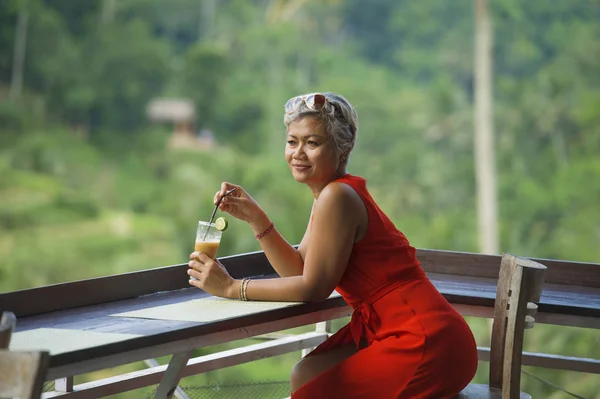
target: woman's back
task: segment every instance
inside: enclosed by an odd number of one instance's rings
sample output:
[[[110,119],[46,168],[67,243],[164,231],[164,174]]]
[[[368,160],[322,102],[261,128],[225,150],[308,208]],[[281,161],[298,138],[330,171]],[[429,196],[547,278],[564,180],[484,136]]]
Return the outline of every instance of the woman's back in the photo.
[[[347,184],[353,188],[362,199],[368,214],[368,226],[365,236],[358,242],[354,244],[349,263],[337,289],[349,303],[361,302],[368,299],[377,291],[391,284],[401,284],[426,277],[416,256],[416,249],[411,246],[403,233],[397,229],[390,219],[384,214],[368,192],[365,178],[346,174],[335,181]]]

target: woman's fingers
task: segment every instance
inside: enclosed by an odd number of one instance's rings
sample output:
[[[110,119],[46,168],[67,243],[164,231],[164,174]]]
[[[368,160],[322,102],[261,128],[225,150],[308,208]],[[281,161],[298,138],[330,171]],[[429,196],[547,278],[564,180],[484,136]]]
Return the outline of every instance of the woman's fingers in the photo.
[[[211,271],[214,266],[211,258],[207,258],[210,260],[207,262],[202,262],[197,259],[192,260],[188,262],[189,269],[187,270],[187,274],[192,277],[202,282],[206,278],[211,274]],[[201,287],[202,283],[198,286]],[[202,254],[200,255],[207,256]]]
[[[228,182],[222,182],[221,187],[221,189],[219,193],[221,198],[223,196],[227,193],[227,192],[234,188],[236,188],[236,189],[233,194],[239,191],[240,189],[240,187],[232,184]]]
[[[196,280],[200,280],[201,276],[202,278],[202,273],[192,268],[190,268],[189,270],[188,268],[187,274],[191,277],[195,278]]]
[[[195,277],[193,278],[188,279],[188,281],[190,285],[200,289],[203,289],[203,285],[202,281],[198,278]],[[191,274],[190,277],[192,277]]]
[[[212,259],[205,254],[201,252],[193,252],[190,256],[190,260],[188,263],[188,275],[198,278],[201,273],[206,272],[207,265]],[[192,272],[199,274],[195,275],[190,274]]]
[[[196,260],[192,260],[188,262],[188,272],[187,270],[188,275],[192,276],[196,278],[200,278],[198,276],[202,273],[203,269],[203,264],[199,262]]]
[[[221,196],[225,194],[230,188],[231,184],[225,181],[221,183],[221,188],[220,192]]]
[[[214,262],[214,260],[206,254],[202,252],[193,252],[190,256],[190,260],[187,265],[198,270],[202,270],[203,267],[210,264],[210,263]]]
[[[238,197],[234,197],[231,195],[226,197],[225,197],[221,200],[221,204],[238,205],[239,205],[245,200],[242,198]]]
[[[215,193],[214,199],[213,202],[215,205],[219,202],[219,199],[225,196],[227,192],[234,188],[236,189],[235,191],[231,193],[228,197],[240,196],[241,188],[242,187],[234,185],[228,182],[222,182],[221,185],[221,189]]]
[[[232,214],[234,216],[239,218],[241,217],[243,218],[242,214],[246,211],[244,207],[245,200],[244,198],[234,197],[232,195],[224,197],[221,201],[219,208],[221,211]],[[242,212],[239,214],[235,211]]]
[[[228,273],[224,266],[217,261],[209,258],[206,262],[200,262],[197,260],[190,261],[191,266],[187,273],[189,277],[189,284],[206,292],[213,295],[222,297],[230,295],[231,288],[234,281]]]
[[[209,256],[202,252],[197,251],[193,251],[189,256],[190,259],[195,260],[196,260],[201,263],[205,263],[206,261],[211,259]]]

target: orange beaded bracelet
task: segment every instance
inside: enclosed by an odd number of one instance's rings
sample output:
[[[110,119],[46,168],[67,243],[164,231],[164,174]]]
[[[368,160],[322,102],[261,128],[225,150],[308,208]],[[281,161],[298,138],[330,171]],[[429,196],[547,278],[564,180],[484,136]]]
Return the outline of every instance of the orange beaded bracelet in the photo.
[[[255,238],[258,240],[270,233],[274,228],[274,224],[272,221],[270,224],[263,232],[256,235]]]

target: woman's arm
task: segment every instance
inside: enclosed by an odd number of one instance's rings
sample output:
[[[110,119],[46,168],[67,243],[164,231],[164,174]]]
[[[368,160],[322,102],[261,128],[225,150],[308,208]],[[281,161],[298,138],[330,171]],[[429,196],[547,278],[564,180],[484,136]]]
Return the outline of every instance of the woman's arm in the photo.
[[[247,222],[251,227],[256,236],[266,231],[270,226],[271,222],[267,215],[253,198],[241,187],[227,182],[223,182],[220,191],[215,194],[214,202],[217,203],[219,199],[229,190],[235,187],[237,190],[227,197],[223,197],[220,206],[221,211],[227,212],[234,217]],[[277,273],[282,277],[302,275],[303,266],[303,259],[295,248],[287,242],[283,236],[274,228],[271,232],[260,238],[259,242],[268,260]]]
[[[303,269],[303,259],[298,251],[277,231],[275,226],[272,231],[258,239],[259,243],[265,254],[270,264],[281,277],[285,277],[298,276],[302,275]],[[263,212],[261,217],[256,221],[250,224],[256,236],[266,231],[270,226],[271,222],[265,213]]]
[[[269,262],[278,273],[280,277],[289,277],[302,275],[307,243],[310,236],[311,223],[314,207],[314,205],[309,217],[309,221],[304,235],[297,249],[288,243],[275,228],[273,233],[276,233],[274,239],[268,239],[268,235],[260,239],[259,242]],[[266,230],[252,227],[256,235],[260,234]],[[280,243],[280,240],[284,241],[286,244]],[[269,228],[269,223],[265,229]],[[291,258],[295,261],[290,262]]]
[[[347,266],[354,243],[364,236],[368,222],[367,211],[360,197],[351,187],[343,183],[334,182],[324,188],[315,204],[311,227],[305,236],[301,250],[304,251],[304,266],[301,275],[291,276],[276,279],[252,280],[248,283],[246,292],[249,300],[289,301],[300,301],[304,302],[324,300],[330,295],[340,280]],[[267,245],[277,246],[279,237],[273,236]],[[299,254],[297,259],[302,259]]]

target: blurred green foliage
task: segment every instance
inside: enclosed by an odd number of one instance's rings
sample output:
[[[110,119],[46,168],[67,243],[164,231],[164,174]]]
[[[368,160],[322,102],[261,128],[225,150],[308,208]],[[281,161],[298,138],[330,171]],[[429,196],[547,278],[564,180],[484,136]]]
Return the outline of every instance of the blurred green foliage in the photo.
[[[0,290],[6,291],[184,262],[191,249],[196,221],[210,216],[213,196],[223,179],[241,184],[259,201],[291,244],[302,238],[312,200],[309,192],[293,181],[283,159],[283,103],[294,94],[318,90],[340,92],[356,105],[360,118],[359,140],[348,171],[367,177],[373,196],[417,247],[477,252],[473,147],[473,3],[466,1],[349,0],[345,1],[209,0],[2,0],[0,8]],[[586,0],[521,2],[513,0],[490,1],[494,30],[494,109],[502,250],[526,256],[598,262],[600,235],[600,72],[600,2]],[[195,102],[198,119],[193,129],[213,131],[217,144],[209,150],[169,148],[172,126],[151,124],[144,113],[149,100],[159,97],[185,97]],[[598,332],[583,329],[540,325],[528,332],[525,350],[600,358]],[[285,381],[298,353],[191,377],[192,384],[274,380]],[[532,372],[587,398],[600,398],[598,376],[535,368]],[[28,21],[22,93],[9,100],[18,15],[27,11]],[[247,225],[232,219],[219,252],[222,256],[260,249]],[[535,397],[562,398],[565,394],[524,375],[523,388]],[[468,318],[480,345],[489,345],[488,321]],[[486,381],[486,365],[482,363],[477,380]],[[145,367],[135,363],[119,371]],[[205,353],[230,346],[198,350]],[[118,397],[141,397],[136,392]],[[104,372],[77,378],[96,378]]]

